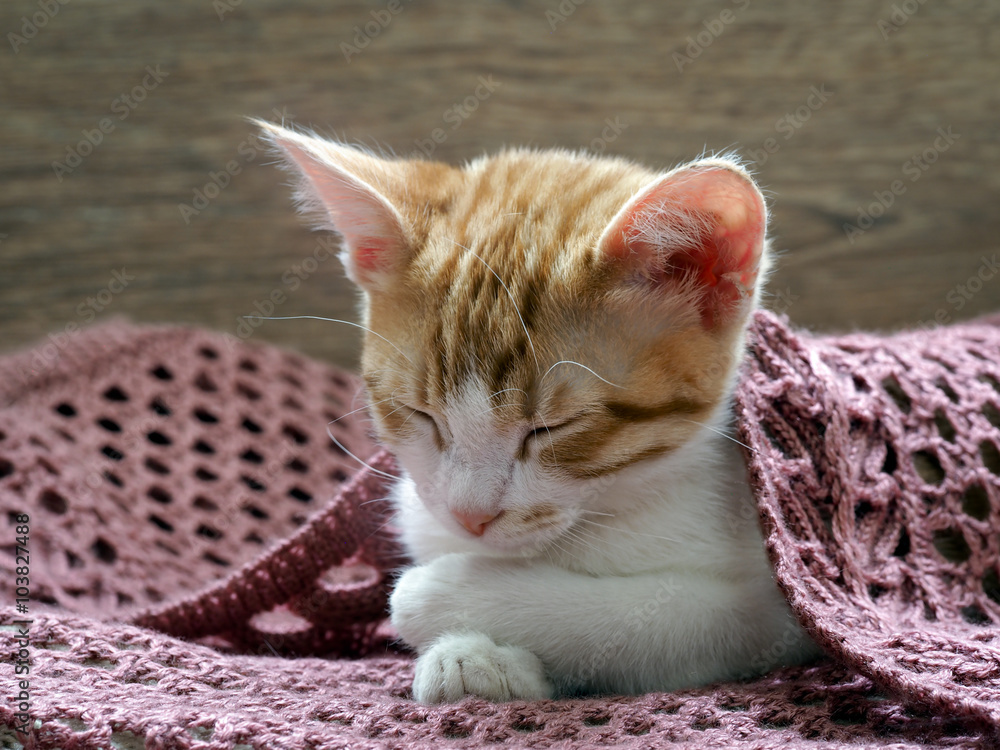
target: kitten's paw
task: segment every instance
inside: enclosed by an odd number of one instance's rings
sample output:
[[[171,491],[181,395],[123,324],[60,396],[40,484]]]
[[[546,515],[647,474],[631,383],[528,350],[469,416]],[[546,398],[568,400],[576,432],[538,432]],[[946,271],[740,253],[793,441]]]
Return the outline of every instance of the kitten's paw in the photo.
[[[457,701],[468,694],[498,702],[520,699],[533,700],[553,697],[553,688],[538,657],[521,647],[496,645],[488,636],[477,633],[445,634],[417,659],[413,688],[414,698],[421,703],[432,704]]]

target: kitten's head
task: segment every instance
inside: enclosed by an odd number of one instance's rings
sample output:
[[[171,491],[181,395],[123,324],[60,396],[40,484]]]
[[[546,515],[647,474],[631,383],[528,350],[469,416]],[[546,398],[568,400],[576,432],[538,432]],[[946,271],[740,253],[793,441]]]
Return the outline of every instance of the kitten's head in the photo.
[[[748,174],[731,159],[703,159],[666,173],[655,173],[621,160],[561,152],[508,151],[456,168],[433,162],[385,159],[358,149],[261,123],[299,178],[298,199],[343,239],[341,256],[349,276],[363,291],[365,326],[363,371],[377,432],[415,482],[424,505],[452,532],[506,551],[536,549],[565,533],[587,512],[608,512],[598,488],[623,469],[674,455],[698,436],[727,400],[741,352],[747,318],[755,304],[766,261],[766,205]]]

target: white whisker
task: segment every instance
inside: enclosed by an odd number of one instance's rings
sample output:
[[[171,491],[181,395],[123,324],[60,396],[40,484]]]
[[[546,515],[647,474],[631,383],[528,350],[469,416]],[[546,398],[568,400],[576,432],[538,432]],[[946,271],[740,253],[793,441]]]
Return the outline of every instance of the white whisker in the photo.
[[[352,415],[367,410],[370,406],[374,406],[394,399],[391,397],[370,404],[366,404],[343,415],[327,423],[329,425],[335,424],[341,420]]]
[[[757,452],[756,450],[718,429],[706,424],[692,420],[682,419],[685,422],[702,427],[723,437],[755,453]]]
[[[506,392],[519,392],[527,396],[526,392],[522,389],[518,388],[505,388],[494,393],[487,397],[488,402],[492,400],[496,396]],[[506,405],[501,403],[490,407],[476,414],[478,416],[502,407]]]
[[[602,528],[621,533],[630,535],[647,537],[675,543],[679,543],[681,541],[675,538],[645,533],[645,532],[634,531],[622,528],[605,525],[589,519],[581,518],[580,521]]]
[[[398,479],[398,477],[374,468],[351,452],[335,437],[328,424],[327,429],[327,434],[333,441],[344,453],[364,466],[374,473],[394,481]]]
[[[590,368],[578,362],[570,360],[563,360],[558,362],[557,362],[550,367],[542,377],[543,379],[557,366],[563,364],[570,364],[578,366],[589,372],[603,382],[616,388],[624,389],[622,386],[612,383],[599,375]]]
[[[285,320],[310,319],[341,323],[359,328],[376,336],[384,341],[391,346],[398,352],[412,365],[412,360],[397,346],[380,334],[365,326],[351,321],[308,315],[294,316],[262,317],[263,320]],[[242,316],[245,318],[254,318],[259,316],[252,315]]]

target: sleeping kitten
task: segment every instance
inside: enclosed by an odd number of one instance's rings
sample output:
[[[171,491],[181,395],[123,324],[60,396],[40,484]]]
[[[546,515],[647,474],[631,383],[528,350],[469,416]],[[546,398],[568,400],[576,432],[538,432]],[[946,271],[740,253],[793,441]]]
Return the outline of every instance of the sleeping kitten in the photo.
[[[668,690],[746,676],[813,657],[818,650],[796,623],[771,576],[738,444],[731,440],[730,398],[744,346],[745,330],[767,267],[766,202],[746,171],[733,158],[702,159],[664,174],[623,161],[558,151],[511,150],[456,168],[433,162],[392,160],[263,122],[259,123],[299,178],[299,201],[344,240],[341,256],[349,276],[363,291],[364,342],[363,371],[378,437],[393,450],[404,472],[393,493],[403,539],[415,563],[400,576],[391,599],[392,623],[418,654],[413,691],[418,702],[435,703],[475,695],[497,701],[577,694]]]

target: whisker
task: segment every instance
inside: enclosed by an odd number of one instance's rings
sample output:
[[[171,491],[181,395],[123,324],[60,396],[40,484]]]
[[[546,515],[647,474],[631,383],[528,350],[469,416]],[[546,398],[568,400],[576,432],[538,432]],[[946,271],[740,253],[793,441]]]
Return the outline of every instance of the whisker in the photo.
[[[362,411],[364,411],[370,407],[393,400],[393,396],[385,399],[362,406],[338,417],[326,424],[330,425],[334,424],[345,418]]]
[[[572,528],[567,531],[565,536],[579,544],[599,554],[607,551],[580,535],[582,529],[576,528]],[[601,542],[596,536],[591,536],[590,538]]]
[[[533,343],[521,313],[513,296],[506,284],[485,260],[469,248],[456,241],[452,240],[452,242],[462,248],[475,257],[491,272],[501,285],[511,300],[527,338],[529,346],[536,364],[536,368],[540,370],[540,367]]]
[[[488,396],[487,401],[492,400],[494,397],[506,392],[519,392],[527,396],[527,392],[522,389],[518,388],[506,388],[498,391]]]
[[[347,455],[355,460],[374,473],[395,481],[398,477],[380,470],[376,469],[358,457],[347,449],[332,432],[328,424],[327,426],[327,434],[340,449]]]
[[[603,382],[616,388],[624,389],[625,387],[612,383],[599,375],[590,368],[578,362],[570,360],[562,360],[552,365],[545,373],[542,377],[543,379],[557,366],[563,364],[572,364],[580,367],[586,370]]]
[[[494,393],[487,397],[487,402],[491,401],[496,396],[506,392],[519,392],[527,395],[523,389],[517,388],[505,388]],[[490,407],[476,414],[478,416],[502,407],[506,405],[501,403]]]
[[[616,515],[612,513],[609,513],[591,510],[582,510],[579,512],[610,517],[616,517]]]
[[[365,326],[351,321],[308,315],[302,315],[298,316],[261,317],[262,320],[286,320],[307,319],[320,320],[330,322],[337,322],[356,327],[377,336],[391,346],[407,360],[412,365],[412,360],[397,346],[380,334]],[[258,317],[253,315],[242,316],[247,319]]]
[[[580,521],[591,524],[591,525],[622,533],[637,536],[642,536],[666,541],[674,543],[678,543],[681,541],[676,538],[662,536],[610,526],[603,524],[597,522],[589,519],[581,518]]]
[[[723,437],[755,453],[757,452],[756,450],[742,442],[720,430],[713,427],[707,424],[687,419],[680,419],[682,421],[702,427]]]

